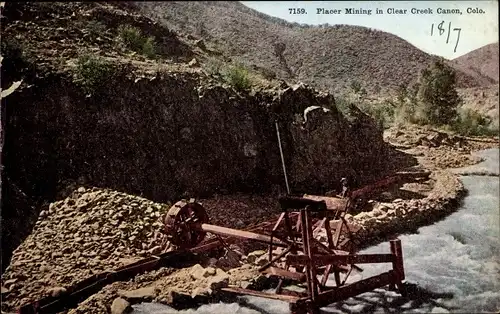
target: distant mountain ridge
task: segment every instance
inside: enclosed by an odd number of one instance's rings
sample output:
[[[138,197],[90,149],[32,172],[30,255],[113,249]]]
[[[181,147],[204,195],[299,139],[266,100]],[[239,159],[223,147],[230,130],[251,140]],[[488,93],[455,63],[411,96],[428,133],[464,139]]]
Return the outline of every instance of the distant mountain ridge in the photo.
[[[133,5],[145,15],[182,34],[189,34],[203,39],[208,45],[212,45],[228,57],[255,68],[264,68],[273,70],[278,77],[293,81],[302,81],[324,90],[339,93],[348,90],[353,81],[358,81],[368,92],[393,91],[402,84],[408,84],[416,80],[421,70],[438,57],[426,53],[404,40],[392,34],[359,26],[338,25],[330,26],[309,26],[292,23],[259,12],[236,2],[210,2],[206,1],[192,2],[177,2],[134,2]],[[462,67],[451,61],[447,63],[457,68],[458,86],[465,88],[484,86],[494,83],[489,76]]]
[[[452,60],[456,66],[464,71],[468,71],[478,73],[492,80],[492,82],[499,83],[499,42],[484,46]]]

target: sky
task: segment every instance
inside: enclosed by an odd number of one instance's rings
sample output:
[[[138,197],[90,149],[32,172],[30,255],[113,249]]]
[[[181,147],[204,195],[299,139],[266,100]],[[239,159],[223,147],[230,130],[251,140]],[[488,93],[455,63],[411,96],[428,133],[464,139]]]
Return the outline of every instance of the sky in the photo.
[[[473,1],[241,1],[241,3],[251,8],[266,14],[284,19],[288,21],[314,25],[327,24],[344,24],[364,26],[392,33],[406,40],[423,51],[450,59],[455,58],[488,44],[498,42],[498,1],[478,1]],[[348,8],[367,11],[371,9],[371,14],[345,14]],[[339,14],[318,14],[318,9],[324,9],[328,11],[338,10]],[[459,13],[451,14],[437,13],[443,9],[447,10],[454,9]],[[376,9],[381,10],[382,14],[376,14]],[[422,10],[416,13],[415,9]],[[398,9],[399,14],[394,13]],[[402,11],[406,9],[406,14]]]

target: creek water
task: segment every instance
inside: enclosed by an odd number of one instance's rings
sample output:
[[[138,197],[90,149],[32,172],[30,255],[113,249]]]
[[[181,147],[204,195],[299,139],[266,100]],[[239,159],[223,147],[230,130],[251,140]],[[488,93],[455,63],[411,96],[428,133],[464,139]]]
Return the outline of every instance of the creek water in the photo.
[[[399,235],[402,242],[407,286],[409,293],[407,298],[386,289],[377,289],[329,306],[322,309],[323,313],[463,313],[496,312],[500,311],[500,255],[499,158],[499,148],[482,151],[476,154],[485,159],[481,163],[470,167],[454,170],[458,173],[474,173],[485,170],[498,176],[461,176],[462,181],[468,192],[459,210],[442,220],[431,225],[420,228],[416,234]],[[254,297],[242,296],[237,303],[223,303],[203,305],[195,309],[177,311],[164,305],[152,303],[143,303],[134,305],[133,314],[160,314],[173,313],[220,314],[224,313],[247,314],[284,314],[290,312],[287,303]],[[390,269],[391,264],[364,264],[363,272],[351,275],[348,282],[372,276]],[[389,253],[389,247],[387,242],[364,250],[360,253]]]

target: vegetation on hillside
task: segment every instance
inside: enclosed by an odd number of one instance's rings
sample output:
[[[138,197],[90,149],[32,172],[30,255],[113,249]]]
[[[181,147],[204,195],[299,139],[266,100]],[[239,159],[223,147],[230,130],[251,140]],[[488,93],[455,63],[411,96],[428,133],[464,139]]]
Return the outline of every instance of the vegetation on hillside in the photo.
[[[386,128],[394,124],[403,124],[408,123],[431,126],[453,131],[465,136],[492,135],[498,135],[498,126],[492,124],[492,120],[471,109],[462,108],[463,101],[457,91],[455,71],[441,60],[437,60],[422,71],[418,81],[410,86],[401,85],[398,90],[395,99],[388,99],[374,103],[366,102],[366,92],[359,82],[355,81],[351,82],[352,94],[356,97],[351,97],[358,106],[373,117],[381,128]],[[337,106],[341,108],[345,107],[345,99],[337,98],[340,104]]]
[[[268,88],[277,85],[275,80],[276,76],[274,72],[264,69],[254,68],[250,68],[243,64],[238,62],[226,62],[221,59],[213,57],[207,58],[202,67],[209,76],[232,87],[238,91],[249,91],[256,88]]]
[[[85,54],[78,57],[76,69],[74,75],[74,82],[80,86],[84,91],[88,95],[93,94],[99,87],[104,85],[105,81],[109,79],[112,76],[113,70],[112,64],[103,58]]]
[[[149,58],[153,59],[156,55],[156,45],[154,37],[150,36],[149,37],[142,34],[141,30],[135,27],[128,25],[121,25],[118,29],[119,38],[123,43],[126,47],[135,52],[140,53]]]

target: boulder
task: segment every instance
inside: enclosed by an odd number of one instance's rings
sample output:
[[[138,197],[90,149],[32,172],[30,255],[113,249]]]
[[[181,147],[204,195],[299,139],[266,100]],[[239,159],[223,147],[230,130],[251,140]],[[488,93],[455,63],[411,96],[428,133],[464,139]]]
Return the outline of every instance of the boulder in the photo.
[[[111,306],[111,314],[123,314],[132,312],[132,308],[130,303],[122,298],[119,297],[115,299],[114,300]]]
[[[195,264],[191,269],[190,273],[191,277],[195,280],[201,280],[209,276],[206,271],[200,264]]]
[[[259,266],[263,266],[268,263],[269,260],[267,255],[263,255],[259,257],[254,263]]]
[[[236,251],[228,250],[225,255],[224,257],[220,258],[217,262],[216,266],[220,268],[227,269],[236,268],[234,267],[239,267],[241,263],[240,262],[241,257],[238,253],[234,252]]]
[[[366,212],[362,212],[353,217],[357,220],[362,220],[360,221],[365,220],[371,218],[372,218],[370,214]]]

